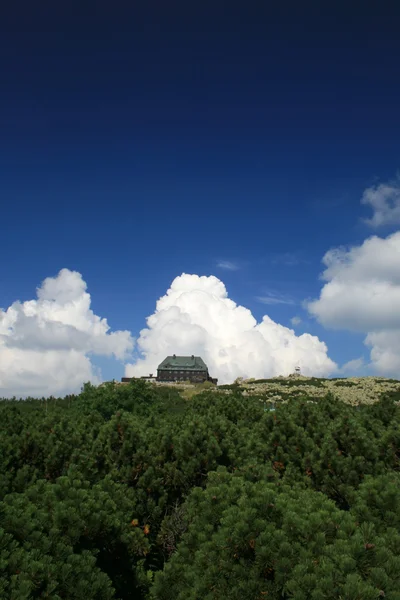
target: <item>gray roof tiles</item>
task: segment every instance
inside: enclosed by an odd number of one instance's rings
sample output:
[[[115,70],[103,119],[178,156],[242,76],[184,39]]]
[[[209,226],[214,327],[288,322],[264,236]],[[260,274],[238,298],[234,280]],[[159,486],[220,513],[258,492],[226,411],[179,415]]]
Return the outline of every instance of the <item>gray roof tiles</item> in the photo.
[[[209,371],[202,358],[197,356],[178,356],[175,355],[166,357],[158,367],[159,370],[195,370],[205,372]]]

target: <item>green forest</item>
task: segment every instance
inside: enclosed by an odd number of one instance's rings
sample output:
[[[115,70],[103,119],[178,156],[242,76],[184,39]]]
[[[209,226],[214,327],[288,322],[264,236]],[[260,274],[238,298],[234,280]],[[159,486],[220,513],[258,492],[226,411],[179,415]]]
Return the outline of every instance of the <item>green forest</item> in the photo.
[[[86,383],[79,395],[48,399],[2,400],[0,404],[0,599],[22,600],[38,598],[78,600],[142,599],[147,600],[371,600],[375,599],[400,600],[400,415],[396,393],[382,393],[375,403],[348,404],[331,391],[311,401],[306,393],[292,395],[287,385],[285,402],[270,404],[262,393],[245,394],[238,383],[228,389],[206,389],[187,398],[176,388],[157,386],[133,379],[127,386],[110,383],[96,387]]]

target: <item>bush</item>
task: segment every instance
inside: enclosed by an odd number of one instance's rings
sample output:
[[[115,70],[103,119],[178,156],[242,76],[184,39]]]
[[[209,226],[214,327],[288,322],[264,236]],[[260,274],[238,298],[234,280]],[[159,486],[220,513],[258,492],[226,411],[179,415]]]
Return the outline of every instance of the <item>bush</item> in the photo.
[[[274,411],[265,410],[266,395],[245,396],[238,384],[228,385],[229,395],[212,385],[197,386],[195,396],[186,400],[178,387],[155,386],[139,380],[124,386],[112,382],[98,388],[87,384],[80,395],[57,399],[0,402],[0,597],[5,600],[40,598],[166,600],[170,598],[287,599],[385,598],[399,600],[400,554],[400,420],[396,394],[385,394],[375,405],[355,407],[341,403],[330,392],[316,402],[288,386],[280,394],[288,403],[277,403]]]

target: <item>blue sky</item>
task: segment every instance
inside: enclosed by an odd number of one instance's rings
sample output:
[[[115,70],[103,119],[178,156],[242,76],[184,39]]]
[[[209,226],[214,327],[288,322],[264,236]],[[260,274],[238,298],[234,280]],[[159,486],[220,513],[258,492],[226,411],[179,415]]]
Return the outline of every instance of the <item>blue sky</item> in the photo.
[[[233,301],[248,308],[259,322],[265,313],[278,323],[291,327],[290,319],[297,315],[304,321],[295,328],[297,333],[309,332],[327,344],[330,358],[340,364],[369,353],[363,343],[367,331],[334,330],[321,324],[301,306],[305,299],[317,299],[324,284],[320,279],[323,255],[333,246],[361,246],[370,235],[388,236],[399,228],[391,221],[376,231],[361,220],[373,216],[371,207],[360,204],[364,190],[394,179],[400,164],[400,85],[398,75],[399,39],[394,12],[370,13],[364,4],[362,14],[337,4],[335,14],[322,14],[316,4],[300,10],[295,4],[280,13],[251,2],[237,10],[218,3],[198,6],[153,4],[151,8],[112,13],[99,5],[96,14],[77,14],[67,8],[35,9],[23,15],[5,14],[0,39],[2,91],[0,96],[1,142],[2,259],[0,263],[0,305],[5,311],[15,300],[30,301],[43,280],[66,268],[80,273],[87,284],[94,313],[106,318],[112,330],[129,330],[136,338],[159,299],[181,273],[220,277]],[[120,378],[125,370],[121,361],[96,356],[92,362],[102,368],[104,378]],[[285,301],[265,304],[259,299],[272,296]]]

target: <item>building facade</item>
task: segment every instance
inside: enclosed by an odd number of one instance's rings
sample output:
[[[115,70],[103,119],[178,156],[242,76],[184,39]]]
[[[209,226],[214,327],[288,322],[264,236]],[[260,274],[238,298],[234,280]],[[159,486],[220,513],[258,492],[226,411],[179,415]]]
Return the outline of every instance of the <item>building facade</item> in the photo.
[[[164,382],[170,382],[189,381],[192,383],[201,383],[207,381],[211,381],[216,384],[217,380],[210,377],[207,366],[201,357],[195,356],[174,356],[168,356],[159,366],[157,370],[157,381]]]
[[[217,384],[218,380],[210,377],[207,366],[201,357],[195,356],[179,356],[173,355],[164,359],[157,369],[157,378],[152,374],[138,378],[148,382],[153,382],[170,383],[188,381],[192,383],[201,383],[208,381]],[[122,383],[127,383],[136,378],[126,377],[121,378]]]
[[[128,383],[132,380],[135,379],[139,379],[148,382],[154,382],[158,379],[152,374],[148,375],[150,376],[141,376],[140,378],[130,377],[122,377],[121,380],[122,383]]]

